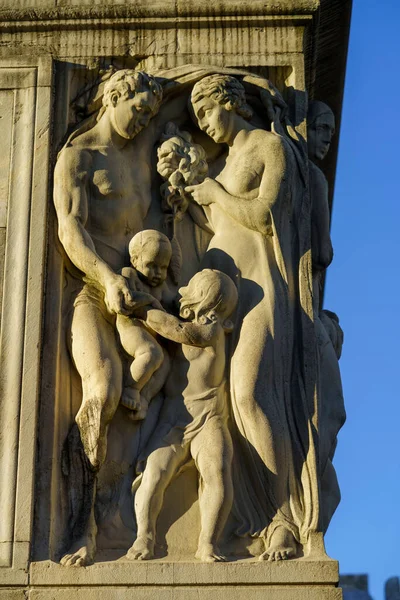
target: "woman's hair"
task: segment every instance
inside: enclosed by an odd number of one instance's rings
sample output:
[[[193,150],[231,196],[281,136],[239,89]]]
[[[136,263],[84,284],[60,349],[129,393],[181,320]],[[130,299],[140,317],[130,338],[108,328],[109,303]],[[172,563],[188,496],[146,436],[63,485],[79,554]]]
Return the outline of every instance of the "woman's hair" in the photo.
[[[144,230],[136,234],[131,240],[129,244],[129,253],[132,263],[134,263],[140,259],[146,245],[152,244],[159,247],[163,246],[169,249],[171,256],[172,254],[172,249],[170,241],[166,235],[156,230],[148,229],[149,230]]]
[[[157,105],[154,110],[156,113],[162,100],[162,87],[153,76],[141,71],[135,71],[131,69],[123,69],[115,72],[106,83],[104,88],[103,103],[104,108],[111,103],[111,96],[115,91],[124,99],[134,94],[149,91],[157,98]]]
[[[214,100],[219,104],[224,106],[228,110],[235,110],[239,115],[248,120],[252,117],[253,111],[246,101],[245,89],[241,83],[234,77],[226,75],[214,74],[203,78],[194,85],[191,95],[191,105],[205,98],[210,98]]]
[[[193,276],[186,287],[180,289],[180,293],[186,297],[180,301],[182,317],[190,319],[203,315],[212,311],[226,319],[232,314],[236,307],[238,299],[238,294],[237,289],[231,278],[220,271],[211,269],[204,269]]]
[[[315,100],[310,101],[308,108],[307,121],[307,126],[310,127],[315,122],[317,118],[323,115],[327,114],[331,115],[334,120],[334,113],[328,105],[321,101]]]

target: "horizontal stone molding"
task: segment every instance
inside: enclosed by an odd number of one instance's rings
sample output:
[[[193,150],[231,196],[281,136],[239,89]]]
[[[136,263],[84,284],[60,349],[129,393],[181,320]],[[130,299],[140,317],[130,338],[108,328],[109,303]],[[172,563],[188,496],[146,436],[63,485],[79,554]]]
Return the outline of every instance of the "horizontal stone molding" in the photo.
[[[251,585],[274,586],[282,584],[297,585],[301,584],[326,585],[335,586],[338,581],[338,562],[331,560],[309,560],[303,559],[281,563],[262,562],[252,559],[234,562],[220,563],[177,562],[153,561],[146,562],[122,560],[110,562],[100,562],[84,569],[69,569],[50,561],[33,562],[30,567],[30,585],[35,586],[83,586],[116,585],[144,586],[149,585],[172,586],[197,586],[202,585],[225,586],[230,585],[247,586]]]
[[[31,21],[97,19],[140,19],[152,17],[188,17],[192,19],[198,17],[226,17],[278,15],[302,15],[316,12],[320,4],[320,0],[295,0],[279,3],[273,0],[254,0],[250,3],[245,3],[234,0],[226,0],[218,2],[195,0],[190,1],[172,0],[149,2],[145,0],[139,0],[133,4],[107,6],[107,3],[100,5],[95,5],[83,2],[68,2],[68,6],[62,6],[63,3],[50,2],[44,6],[36,7],[10,6],[7,2],[0,6],[0,13],[2,21]]]

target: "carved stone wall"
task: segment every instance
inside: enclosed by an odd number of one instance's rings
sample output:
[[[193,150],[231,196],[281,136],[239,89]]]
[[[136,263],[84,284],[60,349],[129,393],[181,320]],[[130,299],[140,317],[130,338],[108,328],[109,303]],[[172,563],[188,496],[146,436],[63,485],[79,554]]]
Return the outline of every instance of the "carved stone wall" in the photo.
[[[85,270],[60,232],[61,213],[52,189],[57,180],[56,162],[74,140],[100,120],[104,89],[112,73],[126,69],[155,74],[163,92],[163,104],[153,110],[152,119],[132,141],[133,156],[143,161],[141,192],[152,198],[142,228],[164,230],[156,152],[169,121],[193,135],[190,143],[204,145],[212,181],[218,171],[215,151],[190,115],[188,100],[196,82],[211,74],[225,74],[243,83],[247,101],[253,111],[252,128],[284,139],[293,156],[293,177],[305,182],[304,203],[310,213],[313,189],[308,180],[309,168],[323,187],[323,203],[331,202],[338,135],[325,162],[314,168],[307,161],[307,93],[330,104],[339,125],[350,5],[347,1],[335,12],[331,1],[299,0],[288,3],[200,3],[194,2],[80,3],[41,2],[0,5],[0,106],[3,140],[0,176],[0,305],[1,309],[0,454],[3,482],[0,493],[3,516],[0,527],[0,598],[84,598],[162,598],[189,598],[204,594],[220,598],[249,596],[288,599],[301,597],[339,599],[337,563],[327,558],[323,545],[323,516],[316,517],[310,534],[299,535],[297,556],[280,564],[253,561],[253,557],[271,551],[262,535],[246,535],[225,546],[232,557],[224,564],[193,563],[200,530],[198,467],[192,462],[178,474],[167,489],[158,522],[156,562],[127,562],[122,558],[135,540],[136,529],[131,490],[141,453],[158,420],[162,397],[153,399],[145,420],[128,420],[126,404],[117,408],[109,425],[107,456],[98,474],[83,438],[84,426],[71,442],[84,392],[69,334],[77,291]],[[302,226],[303,248],[299,258],[299,303],[304,313],[295,323],[315,346],[304,346],[305,397],[312,398],[311,387],[319,385],[317,364],[330,364],[338,385],[331,394],[342,398],[337,368],[341,331],[333,313],[319,314],[324,267],[316,279],[311,260],[311,217]],[[57,564],[71,544],[73,518],[88,520],[73,507],[86,505],[93,485],[96,491],[97,553],[94,566],[73,569]],[[198,271],[210,265],[203,261],[212,234],[200,232],[187,215],[173,229],[181,247],[181,287]],[[309,427],[327,440],[321,449],[313,432],[305,454],[317,501],[307,498],[311,513],[323,497],[326,481],[318,471],[319,452],[327,458],[330,479],[336,425],[318,431],[319,408],[310,409]],[[331,31],[341,31],[341,54],[329,57]],[[318,345],[329,345],[328,353],[315,358]],[[342,423],[341,405],[329,422]],[[218,264],[210,264],[231,276],[242,295],[237,279]],[[266,235],[280,238],[275,222]],[[276,100],[263,106],[263,93]],[[72,179],[63,174],[61,178],[68,189]],[[274,85],[261,93],[257,87],[270,83]],[[166,309],[178,319],[176,307]],[[338,501],[335,495],[329,515]]]

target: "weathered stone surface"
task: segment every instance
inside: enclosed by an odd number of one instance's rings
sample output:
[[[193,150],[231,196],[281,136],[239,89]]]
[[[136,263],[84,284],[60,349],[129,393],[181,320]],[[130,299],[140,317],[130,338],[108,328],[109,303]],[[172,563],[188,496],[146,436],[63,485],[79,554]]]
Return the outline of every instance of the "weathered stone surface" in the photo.
[[[26,599],[26,595],[25,590],[21,589],[5,588],[0,588],[0,600],[24,600]]]
[[[266,596],[271,600],[342,600],[341,590],[317,586],[313,589],[303,586],[299,587],[295,586],[286,587],[282,586],[271,587],[259,586],[255,587],[241,586],[230,586],[216,587],[211,584],[203,588],[197,586],[174,588],[157,587],[149,586],[145,588],[133,589],[128,587],[81,588],[73,587],[66,589],[49,590],[43,589],[32,589],[29,593],[29,600],[68,600],[72,597],[77,600],[131,600],[133,592],[137,600],[198,600],[199,594],[206,600],[242,600],[243,596],[251,600],[264,600]]]
[[[338,566],[336,561],[329,560],[321,561],[309,561],[304,559],[277,564],[247,560],[225,563],[203,564],[195,561],[187,562],[171,562],[158,560],[145,562],[135,562],[121,559],[113,562],[100,562],[84,569],[70,570],[50,561],[36,562],[32,563],[30,569],[30,583],[35,586],[69,586],[73,585],[98,586],[113,584],[141,586],[151,584],[163,586],[181,586],[214,584],[215,585],[278,585],[287,584],[334,585],[338,579]]]
[[[132,595],[143,599],[167,597],[172,599],[191,598],[191,594],[195,592],[206,598],[243,598],[244,593],[250,600],[257,600],[266,596],[275,599],[295,600],[296,598],[337,600],[341,599],[341,590],[334,588],[338,575],[336,561],[314,561],[300,560],[277,564],[244,561],[222,564],[201,564],[194,562],[170,562],[151,561],[143,563],[137,562],[119,561],[111,563],[98,563],[82,570],[66,569],[53,563],[32,563],[30,573],[32,587],[31,598],[66,598],[68,594],[77,594],[81,590],[100,598],[117,598]]]
[[[1,4],[0,115],[5,124],[0,189],[0,274],[3,309],[1,332],[1,464],[7,484],[0,489],[2,507],[0,593],[7,594],[10,586],[24,586],[29,598],[104,597],[204,597],[339,598],[336,563],[326,560],[322,537],[339,499],[332,462],[337,432],[343,421],[341,386],[337,363],[343,339],[336,315],[321,310],[318,296],[329,243],[329,193],[332,184],[308,158],[304,139],[307,123],[306,83],[315,97],[319,83],[310,81],[319,59],[308,41],[319,33],[323,39],[327,1],[321,8],[321,21],[316,20],[317,0],[273,3],[205,2],[69,3]],[[47,187],[55,165],[54,211]],[[331,108],[339,117],[341,83]],[[310,134],[310,160],[321,159]]]

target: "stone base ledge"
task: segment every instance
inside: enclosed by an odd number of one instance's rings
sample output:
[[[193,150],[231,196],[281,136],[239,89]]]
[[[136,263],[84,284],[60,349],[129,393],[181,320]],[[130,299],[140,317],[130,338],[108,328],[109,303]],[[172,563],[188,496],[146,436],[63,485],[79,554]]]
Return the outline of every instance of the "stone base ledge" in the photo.
[[[342,590],[328,586],[247,586],[203,586],[193,585],[195,586],[166,587],[162,586],[116,587],[83,587],[53,588],[35,588],[31,589],[28,596],[29,600],[89,600],[220,600],[342,600]]]
[[[66,568],[54,562],[46,561],[31,563],[27,581],[24,586],[17,586],[17,582],[0,584],[0,600],[96,600],[211,600],[342,600],[342,592],[338,587],[338,561],[302,559],[276,563],[262,562],[255,559],[247,559],[223,563],[208,564],[185,560],[177,561],[154,560],[147,562],[130,562],[123,557],[116,560],[100,562],[86,568]]]
[[[66,568],[52,561],[35,562],[30,565],[30,586],[131,586],[135,587],[148,586],[260,586],[264,587],[284,585],[307,586],[336,586],[339,578],[337,560],[311,560],[303,559],[274,563],[249,559],[232,562],[208,564],[195,561],[167,562],[162,560],[144,561],[131,561],[121,559],[110,562],[99,562],[87,568]]]

